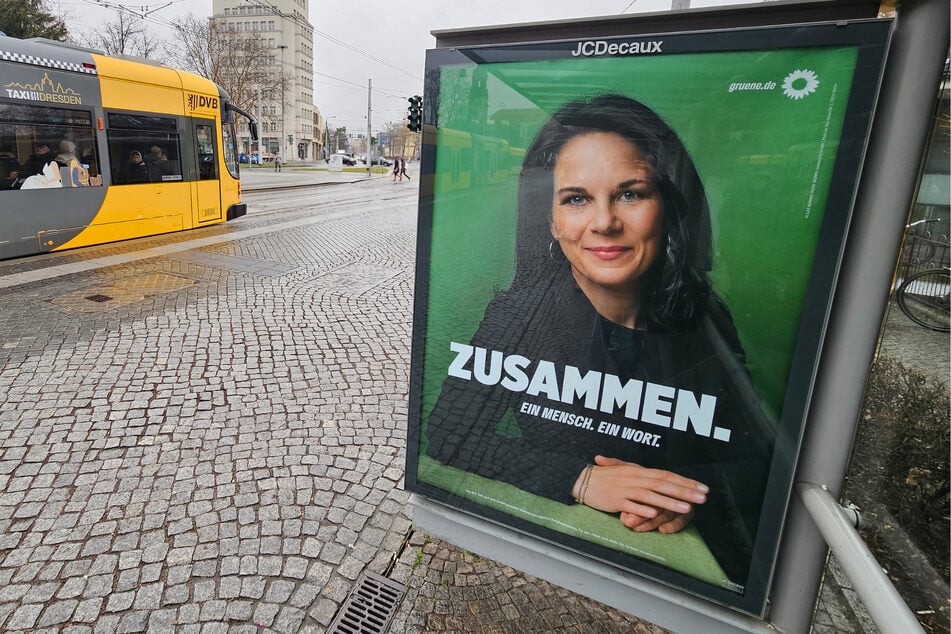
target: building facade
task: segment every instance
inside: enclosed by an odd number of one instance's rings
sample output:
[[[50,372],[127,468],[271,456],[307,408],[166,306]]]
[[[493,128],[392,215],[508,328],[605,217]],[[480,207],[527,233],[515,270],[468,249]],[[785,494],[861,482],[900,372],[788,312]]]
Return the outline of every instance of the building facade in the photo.
[[[259,143],[251,143],[247,138],[242,141],[245,153],[280,154],[282,160],[316,160],[324,157],[324,131],[326,127],[314,100],[314,61],[313,28],[307,19],[310,0],[213,0],[213,23],[225,30],[252,34],[259,38],[265,49],[271,52],[275,73],[279,73],[286,79],[283,90],[265,89],[259,92],[253,113],[259,125]]]

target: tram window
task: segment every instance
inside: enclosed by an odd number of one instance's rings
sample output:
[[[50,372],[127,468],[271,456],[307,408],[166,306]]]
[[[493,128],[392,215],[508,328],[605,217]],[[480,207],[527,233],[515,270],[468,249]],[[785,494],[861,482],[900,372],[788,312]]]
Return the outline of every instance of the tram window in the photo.
[[[223,123],[222,127],[223,145],[223,156],[225,164],[231,176],[237,180],[239,177],[239,169],[237,149],[238,146],[235,128],[233,123]]]
[[[109,129],[149,130],[151,131],[171,133],[178,133],[178,128],[177,121],[175,118],[139,113],[108,113]]]
[[[107,139],[111,161],[112,183],[119,185],[153,182],[183,181],[177,119],[141,113],[108,113]]]
[[[22,190],[78,186],[98,186],[102,184],[91,112],[85,111],[15,104],[0,104],[0,190]]]
[[[214,180],[218,178],[218,174],[215,147],[215,129],[213,125],[203,124],[195,124],[195,135],[198,154],[199,180]]]

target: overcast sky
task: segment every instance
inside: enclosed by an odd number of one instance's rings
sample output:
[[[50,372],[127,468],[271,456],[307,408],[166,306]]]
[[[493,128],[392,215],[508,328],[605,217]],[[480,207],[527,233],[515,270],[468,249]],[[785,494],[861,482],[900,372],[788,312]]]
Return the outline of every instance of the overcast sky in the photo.
[[[374,132],[389,121],[400,121],[407,110],[407,97],[421,93],[426,50],[436,46],[430,31],[492,25],[662,11],[670,10],[671,0],[502,0],[475,0],[456,2],[451,0],[347,1],[310,0],[310,21],[314,28],[315,100],[319,109],[329,120],[331,126],[345,126],[353,130],[366,128],[368,79],[373,83],[372,120]],[[203,17],[211,14],[212,0],[53,0],[52,4],[67,16],[67,24],[73,32],[115,19],[120,4],[138,13],[148,13],[145,26],[166,35],[165,24],[189,11]],[[748,2],[757,0],[691,0],[690,7],[703,7]]]

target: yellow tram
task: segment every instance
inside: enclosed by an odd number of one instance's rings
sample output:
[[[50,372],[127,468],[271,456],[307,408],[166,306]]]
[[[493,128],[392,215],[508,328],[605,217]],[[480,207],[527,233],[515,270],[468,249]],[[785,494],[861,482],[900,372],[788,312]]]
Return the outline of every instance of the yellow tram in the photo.
[[[107,56],[57,42],[0,37],[0,259],[182,230],[222,222],[246,214],[246,206],[240,200],[239,167],[234,123],[236,115],[247,117],[254,137],[258,135],[252,118],[229,101],[228,95],[211,80],[160,65]]]

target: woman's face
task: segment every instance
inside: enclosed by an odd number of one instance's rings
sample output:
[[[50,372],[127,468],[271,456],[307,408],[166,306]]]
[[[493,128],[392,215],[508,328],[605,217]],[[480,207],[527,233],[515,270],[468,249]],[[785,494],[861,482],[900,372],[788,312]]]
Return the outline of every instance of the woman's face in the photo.
[[[612,133],[592,132],[574,137],[564,145],[557,156],[554,171],[551,231],[571,265],[579,285],[588,294],[597,288],[606,288],[619,295],[636,295],[641,277],[646,273],[662,248],[664,232],[663,204],[655,183],[656,175],[637,147],[622,137]]]

